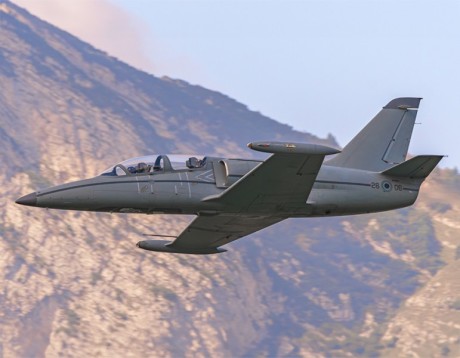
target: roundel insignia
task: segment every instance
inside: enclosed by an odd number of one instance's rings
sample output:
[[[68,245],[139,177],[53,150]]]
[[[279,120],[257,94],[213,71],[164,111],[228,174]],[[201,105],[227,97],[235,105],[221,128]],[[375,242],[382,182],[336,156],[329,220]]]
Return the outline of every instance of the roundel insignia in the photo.
[[[387,181],[383,181],[382,184],[382,188],[384,192],[390,192],[392,190],[392,186],[391,182]]]

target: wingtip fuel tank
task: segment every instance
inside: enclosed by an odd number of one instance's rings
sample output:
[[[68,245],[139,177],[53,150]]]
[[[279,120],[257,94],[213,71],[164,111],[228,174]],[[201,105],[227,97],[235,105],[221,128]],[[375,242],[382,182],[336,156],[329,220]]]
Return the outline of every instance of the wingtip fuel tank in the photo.
[[[304,143],[278,142],[252,142],[247,144],[249,148],[257,151],[270,153],[277,154],[296,154],[327,155],[336,154],[340,152],[338,149],[318,144]]]

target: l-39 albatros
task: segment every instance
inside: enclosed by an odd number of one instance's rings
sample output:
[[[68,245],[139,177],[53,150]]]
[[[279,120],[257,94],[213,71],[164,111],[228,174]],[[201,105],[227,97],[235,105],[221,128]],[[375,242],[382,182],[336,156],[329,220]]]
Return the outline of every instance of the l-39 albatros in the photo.
[[[443,157],[439,155],[420,155],[405,161],[419,104],[421,98],[398,98],[389,102],[351,142],[340,151],[326,146],[314,144],[266,141],[249,143],[248,148],[272,154],[264,161],[207,157],[200,159],[183,157],[181,162],[177,156],[158,155],[129,159],[112,167],[97,177],[56,186],[29,194],[18,199],[16,203],[35,207],[105,212],[154,214],[159,213],[196,215],[195,219],[173,240],[148,240],[137,242],[138,247],[147,250],[174,253],[199,254],[212,254],[226,251],[221,246],[291,217],[316,217],[370,213],[405,207],[415,203],[421,184]],[[336,154],[326,162],[324,157]]]

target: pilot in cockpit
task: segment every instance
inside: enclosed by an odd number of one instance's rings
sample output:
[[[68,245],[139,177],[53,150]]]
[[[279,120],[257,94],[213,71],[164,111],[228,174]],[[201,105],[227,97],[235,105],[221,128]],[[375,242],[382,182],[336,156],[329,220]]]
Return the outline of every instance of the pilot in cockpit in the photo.
[[[198,168],[202,166],[202,161],[195,157],[190,157],[186,162],[186,166],[191,169],[196,168]]]
[[[136,174],[137,172],[136,168],[133,166],[129,166],[127,169],[130,174]]]
[[[126,169],[129,171],[130,174],[148,173],[150,169],[151,166],[143,162],[139,162],[136,166],[130,166]]]
[[[150,168],[150,166],[143,162],[141,162],[137,164],[137,173],[148,173]]]

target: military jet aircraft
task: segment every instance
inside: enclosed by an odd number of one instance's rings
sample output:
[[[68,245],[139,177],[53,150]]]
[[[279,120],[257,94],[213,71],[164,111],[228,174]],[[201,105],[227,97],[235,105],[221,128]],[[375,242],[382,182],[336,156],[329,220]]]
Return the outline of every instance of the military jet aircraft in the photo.
[[[250,149],[272,154],[264,161],[210,157],[199,158],[193,157],[179,159],[175,156],[161,155],[129,159],[110,168],[97,177],[56,186],[29,194],[18,199],[16,203],[35,207],[119,213],[144,213],[193,214],[197,217],[173,240],[158,239],[139,241],[137,247],[147,250],[174,253],[199,254],[212,254],[226,251],[221,246],[291,217],[315,217],[369,213],[395,209],[413,205],[418,195],[421,184],[443,157],[439,155],[420,155],[405,161],[419,104],[421,98],[396,98],[388,103],[356,137],[340,151],[334,148],[316,144],[267,141],[248,143]],[[334,155],[325,162],[325,156]]]

